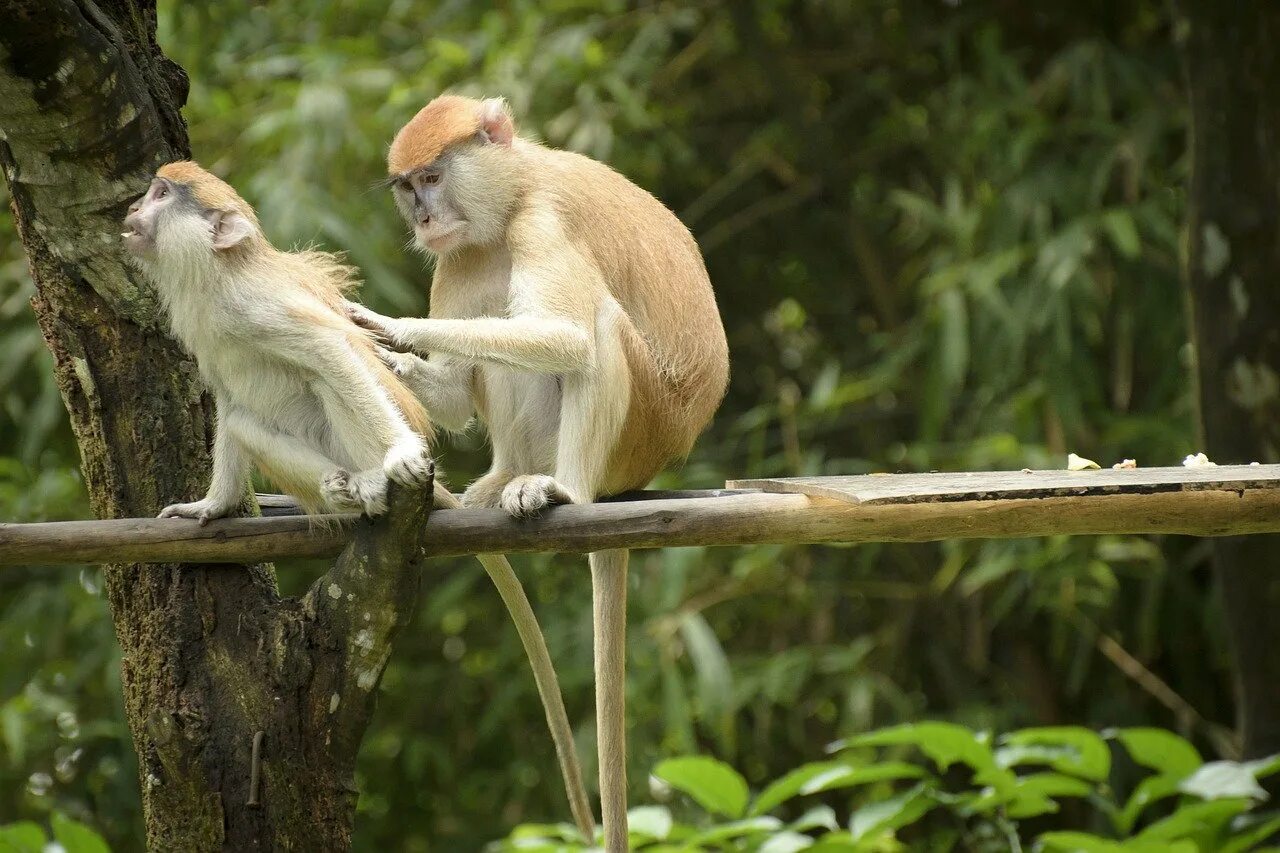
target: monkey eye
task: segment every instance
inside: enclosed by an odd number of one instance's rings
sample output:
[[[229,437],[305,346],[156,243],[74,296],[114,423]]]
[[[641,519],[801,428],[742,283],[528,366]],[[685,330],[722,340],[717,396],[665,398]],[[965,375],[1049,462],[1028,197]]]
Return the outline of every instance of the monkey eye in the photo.
[[[168,187],[162,183],[158,188],[156,194],[156,198],[162,198],[168,195]]]
[[[437,173],[431,173],[423,176],[423,181],[425,184],[432,185],[438,183],[440,179],[440,175]]]

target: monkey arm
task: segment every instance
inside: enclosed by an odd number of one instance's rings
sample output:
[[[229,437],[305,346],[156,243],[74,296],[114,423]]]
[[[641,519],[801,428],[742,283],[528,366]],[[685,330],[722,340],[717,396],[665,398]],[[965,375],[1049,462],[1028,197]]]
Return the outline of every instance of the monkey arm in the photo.
[[[510,318],[432,319],[410,319],[390,320],[388,330],[396,343],[418,352],[441,352],[467,359],[488,361],[514,368],[544,373],[574,373],[589,370],[594,361],[593,342],[585,329],[571,321],[524,315]]]

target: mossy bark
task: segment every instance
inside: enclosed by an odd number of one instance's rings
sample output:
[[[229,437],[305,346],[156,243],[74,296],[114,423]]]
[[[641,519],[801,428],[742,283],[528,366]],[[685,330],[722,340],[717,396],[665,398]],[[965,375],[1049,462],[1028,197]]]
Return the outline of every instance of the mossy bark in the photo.
[[[1220,462],[1276,461],[1280,456],[1280,212],[1280,8],[1275,3],[1183,0],[1175,32],[1184,58],[1190,103],[1191,170],[1184,263],[1197,367],[1202,442],[1210,458]],[[1239,723],[1245,755],[1255,757],[1280,751],[1280,576],[1280,535],[1215,539],[1212,550],[1235,661]]]
[[[395,495],[391,515],[376,525],[362,524],[352,545],[303,600],[281,600],[270,565],[114,565],[104,567],[106,590],[120,646],[126,713],[139,758],[147,842],[153,851],[340,850],[349,846],[354,810],[353,765],[393,637],[417,601],[417,556],[430,492]],[[186,73],[164,57],[155,42],[155,0],[0,0],[0,161],[14,200],[14,212],[36,286],[35,313],[56,364],[57,377],[74,428],[94,513],[101,518],[151,516],[168,503],[200,497],[207,483],[214,410],[191,361],[166,335],[155,296],[127,263],[118,237],[122,215],[160,164],[188,155],[187,131],[179,113],[187,92]],[[249,805],[255,733],[264,731],[257,805]]]

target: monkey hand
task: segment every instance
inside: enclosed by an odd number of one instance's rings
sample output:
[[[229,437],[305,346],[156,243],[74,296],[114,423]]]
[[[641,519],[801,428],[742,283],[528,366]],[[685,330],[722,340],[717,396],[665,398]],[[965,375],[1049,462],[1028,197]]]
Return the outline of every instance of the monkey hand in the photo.
[[[435,474],[435,466],[426,447],[420,443],[407,443],[391,447],[384,459],[383,470],[387,478],[399,484],[410,487],[420,487],[426,485]]]
[[[404,353],[378,346],[377,355],[396,376],[411,383],[415,377],[426,365],[425,359],[411,353]]]
[[[396,320],[377,313],[358,303],[348,300],[344,302],[343,308],[348,318],[357,325],[374,334],[384,346],[393,346],[395,342],[395,336],[392,328],[395,324]]]
[[[201,526],[206,525],[210,520],[225,517],[234,509],[234,505],[225,505],[209,498],[205,498],[195,502],[174,504],[166,507],[159,513],[158,518],[183,518],[196,519]]]

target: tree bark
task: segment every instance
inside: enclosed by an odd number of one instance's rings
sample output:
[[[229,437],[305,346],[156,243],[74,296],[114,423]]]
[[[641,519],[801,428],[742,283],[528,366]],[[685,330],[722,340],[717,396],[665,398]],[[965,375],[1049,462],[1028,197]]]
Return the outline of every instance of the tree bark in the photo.
[[[1191,169],[1184,264],[1197,366],[1199,408],[1203,442],[1210,457],[1219,462],[1274,461],[1280,446],[1280,230],[1280,9],[1275,4],[1183,0],[1176,31],[1185,64],[1190,106]],[[1255,757],[1280,751],[1280,577],[1280,536],[1256,536],[1216,540],[1212,549],[1235,661],[1238,719],[1244,754]]]
[[[376,525],[361,522],[355,539],[303,600],[281,600],[270,565],[113,565],[104,567],[106,592],[121,650],[125,710],[139,760],[147,844],[152,850],[341,850],[349,846],[354,813],[353,766],[392,639],[416,607],[422,534],[430,493],[393,494],[392,512]],[[207,483],[214,410],[192,363],[166,335],[156,296],[127,263],[118,236],[125,207],[144,190],[158,165],[189,155],[186,128],[179,114],[187,93],[187,77],[155,44],[155,0],[0,0],[0,156],[37,293],[33,302],[71,419],[94,512],[100,518],[152,516],[167,503],[200,497]],[[253,742],[263,731],[257,797],[251,797]]]

